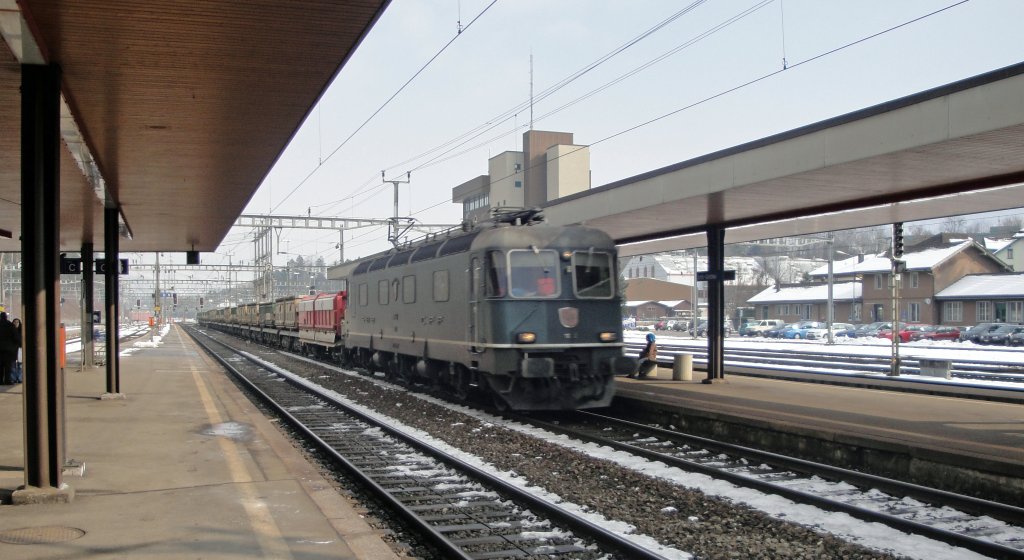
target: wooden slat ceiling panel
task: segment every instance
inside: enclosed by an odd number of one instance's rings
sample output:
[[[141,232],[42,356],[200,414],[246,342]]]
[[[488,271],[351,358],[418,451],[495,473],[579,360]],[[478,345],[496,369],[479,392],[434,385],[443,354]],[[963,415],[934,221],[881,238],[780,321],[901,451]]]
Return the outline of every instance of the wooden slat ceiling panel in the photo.
[[[62,67],[65,95],[114,196],[121,206],[135,239],[122,241],[122,250],[214,250],[328,83],[385,7],[386,0],[222,1],[130,0],[114,3],[104,0],[24,0],[22,6],[47,57]],[[0,154],[0,196],[17,194],[18,152],[8,117],[19,115],[20,102],[9,83],[18,84],[17,65],[4,64],[3,73],[16,77],[0,86],[4,156]],[[85,228],[103,209],[82,207],[86,198],[75,192],[67,210],[92,218],[62,222],[62,245],[75,251],[85,239],[102,246],[102,221]],[[77,169],[69,156],[61,178],[65,186],[74,185]],[[0,210],[0,220],[10,224],[12,216]],[[81,180],[78,187],[96,198]]]

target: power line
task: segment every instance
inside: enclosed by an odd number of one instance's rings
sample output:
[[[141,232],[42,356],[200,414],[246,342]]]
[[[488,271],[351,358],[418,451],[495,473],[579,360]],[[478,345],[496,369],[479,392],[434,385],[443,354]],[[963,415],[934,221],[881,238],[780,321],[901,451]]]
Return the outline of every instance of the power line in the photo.
[[[454,37],[453,37],[418,70],[374,112],[329,154],[295,187],[275,206],[271,210],[271,214],[293,195],[305,182],[343,147],[423,72],[432,63],[468,29],[493,6],[499,0],[492,0],[482,11],[467,24],[461,27]]]

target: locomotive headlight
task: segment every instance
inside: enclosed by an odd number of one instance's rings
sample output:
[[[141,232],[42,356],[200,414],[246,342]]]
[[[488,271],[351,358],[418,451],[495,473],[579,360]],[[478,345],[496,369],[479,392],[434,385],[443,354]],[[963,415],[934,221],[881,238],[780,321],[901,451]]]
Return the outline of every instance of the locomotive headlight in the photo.
[[[602,342],[614,342],[618,340],[617,333],[613,332],[601,332],[599,335],[599,340]]]
[[[516,335],[516,339],[518,343],[528,344],[536,342],[536,334],[531,332],[521,332]]]

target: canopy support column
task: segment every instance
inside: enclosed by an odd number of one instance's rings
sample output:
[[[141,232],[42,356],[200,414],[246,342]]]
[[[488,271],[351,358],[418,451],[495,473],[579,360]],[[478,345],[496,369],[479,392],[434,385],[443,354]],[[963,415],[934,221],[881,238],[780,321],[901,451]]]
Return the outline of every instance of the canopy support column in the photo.
[[[708,304],[708,326],[707,330],[708,342],[707,376],[703,383],[724,382],[724,341],[725,319],[724,305],[725,301],[724,292],[725,251],[724,244],[725,229],[721,226],[715,225],[709,225],[707,230],[708,248],[708,269],[707,282]]]

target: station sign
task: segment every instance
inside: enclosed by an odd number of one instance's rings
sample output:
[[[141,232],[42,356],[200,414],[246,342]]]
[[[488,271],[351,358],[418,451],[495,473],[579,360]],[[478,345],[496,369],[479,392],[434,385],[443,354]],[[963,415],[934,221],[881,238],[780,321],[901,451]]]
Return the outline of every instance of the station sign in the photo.
[[[95,272],[98,274],[106,274],[106,259],[95,259]],[[119,259],[119,275],[129,275],[128,259]]]

